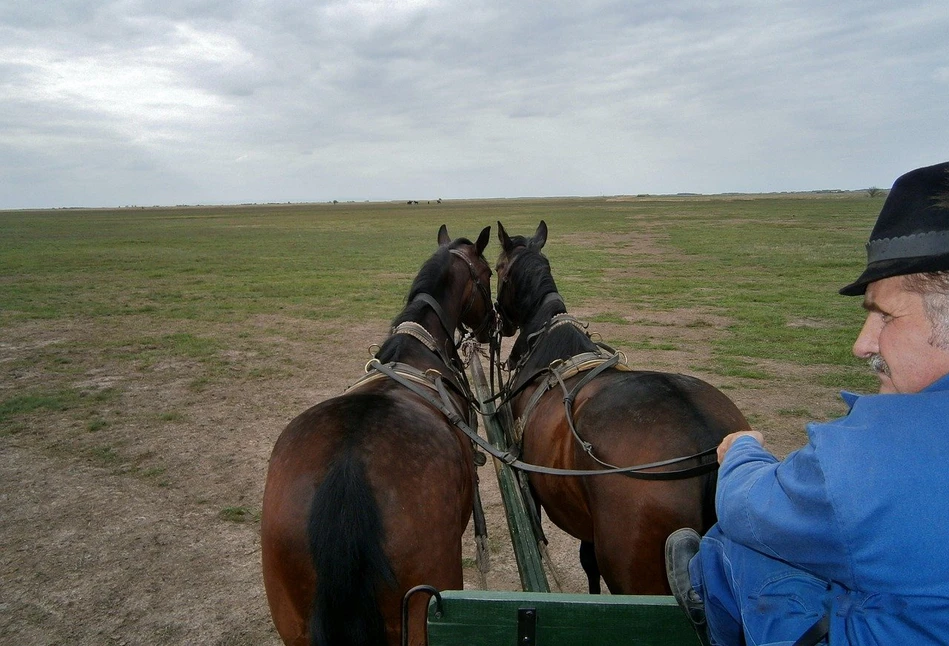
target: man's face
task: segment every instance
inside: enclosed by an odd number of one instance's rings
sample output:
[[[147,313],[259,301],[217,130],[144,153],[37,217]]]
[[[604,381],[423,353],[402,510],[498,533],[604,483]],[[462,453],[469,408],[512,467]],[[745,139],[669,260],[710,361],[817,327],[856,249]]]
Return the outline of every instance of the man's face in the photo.
[[[881,383],[880,393],[917,393],[949,372],[949,350],[940,348],[932,344],[932,326],[925,313],[922,295],[905,289],[902,277],[897,276],[873,282],[867,288],[863,305],[867,312],[866,321],[853,347],[854,356],[865,359],[873,359],[877,354],[889,369],[877,373]],[[875,359],[873,363],[883,367],[881,362]]]

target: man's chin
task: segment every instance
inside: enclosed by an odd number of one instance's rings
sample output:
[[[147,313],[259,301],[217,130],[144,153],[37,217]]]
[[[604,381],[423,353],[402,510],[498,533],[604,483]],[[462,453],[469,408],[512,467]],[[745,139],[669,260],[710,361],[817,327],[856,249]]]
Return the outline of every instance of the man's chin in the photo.
[[[880,382],[879,394],[893,394],[897,392],[896,388],[895,388],[891,379],[886,375],[882,373],[878,373],[878,378]]]

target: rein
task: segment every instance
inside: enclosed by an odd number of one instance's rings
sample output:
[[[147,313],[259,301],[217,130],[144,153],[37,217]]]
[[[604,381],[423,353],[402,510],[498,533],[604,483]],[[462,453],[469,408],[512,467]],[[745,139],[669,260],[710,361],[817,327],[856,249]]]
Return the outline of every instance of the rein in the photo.
[[[691,459],[699,459],[711,453],[707,451],[690,456],[633,466],[591,470],[576,470],[547,467],[523,462],[508,451],[502,451],[486,440],[480,437],[461,416],[452,404],[447,391],[444,386],[444,377],[436,371],[429,370],[423,374],[429,382],[425,384],[406,376],[399,364],[383,364],[373,358],[366,367],[377,371],[408,389],[425,400],[445,415],[449,421],[467,435],[469,439],[486,452],[509,466],[525,471],[548,475],[571,476],[585,476],[621,474],[647,480],[672,480],[698,475],[695,470],[717,468],[717,464],[672,471],[650,472],[648,470],[679,463]],[[433,391],[438,394],[438,399],[432,395]]]
[[[717,447],[693,455],[627,467],[612,467],[590,470],[577,470],[548,467],[524,462],[508,451],[499,449],[479,435],[461,415],[453,403],[445,386],[445,377],[436,370],[421,371],[406,365],[393,362],[384,364],[373,358],[366,366],[368,374],[350,388],[383,378],[389,378],[419,396],[446,416],[449,422],[458,428],[475,444],[493,457],[513,468],[529,472],[559,476],[593,476],[619,474],[645,480],[675,480],[697,476],[718,469],[718,464],[714,462],[684,469],[656,472],[649,470],[704,458],[715,453]]]
[[[397,362],[383,363],[373,357],[366,365],[366,375],[347,390],[383,378],[389,378],[414,393],[445,415],[449,422],[460,430],[478,447],[510,467],[524,471],[548,475],[577,477],[617,474],[645,480],[675,480],[693,477],[716,470],[719,466],[715,461],[688,468],[664,471],[651,470],[694,460],[701,460],[716,453],[717,447],[692,455],[632,466],[620,467],[603,462],[592,455],[592,446],[579,437],[572,420],[572,402],[581,388],[607,369],[629,370],[624,361],[620,363],[620,355],[602,344],[597,344],[599,348],[608,350],[608,356],[601,352],[583,354],[564,361],[557,361],[533,375],[513,393],[508,389],[520,370],[512,374],[508,385],[501,388],[502,405],[544,372],[550,372],[547,385],[537,389],[541,394],[558,382],[566,393],[564,400],[571,429],[585,451],[604,468],[587,470],[564,469],[533,464],[522,461],[509,451],[500,449],[478,435],[477,430],[463,417],[451,398],[445,385],[446,378],[440,371],[433,369],[425,371]],[[463,371],[459,370],[436,349],[435,351],[458,380],[447,380],[469,403],[472,408],[479,408]],[[436,344],[430,333],[423,326],[401,324],[391,332],[411,336],[430,349]],[[545,328],[528,339],[529,344],[555,327],[569,323],[582,330],[583,325],[572,317],[562,314],[551,320]],[[444,325],[443,312],[433,298],[424,293],[416,296],[432,307]],[[585,370],[587,374],[569,393],[566,389],[565,379]],[[500,353],[500,335],[493,332],[490,351],[492,362]],[[522,368],[529,356],[537,348],[536,342],[518,366]],[[545,301],[557,299],[562,300],[558,293],[546,296]],[[576,371],[565,377],[567,370]],[[501,379],[500,362],[497,375]],[[486,317],[485,322],[492,321],[492,317]]]

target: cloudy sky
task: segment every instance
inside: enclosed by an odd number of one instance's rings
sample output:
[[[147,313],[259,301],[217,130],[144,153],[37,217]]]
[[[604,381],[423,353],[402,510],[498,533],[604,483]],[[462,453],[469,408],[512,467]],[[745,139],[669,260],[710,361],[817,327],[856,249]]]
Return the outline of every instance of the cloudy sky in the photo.
[[[949,3],[911,0],[540,0],[307,0],[161,0],[26,0],[0,4],[0,208],[459,198],[698,192],[706,193],[888,188],[901,172],[949,159]]]

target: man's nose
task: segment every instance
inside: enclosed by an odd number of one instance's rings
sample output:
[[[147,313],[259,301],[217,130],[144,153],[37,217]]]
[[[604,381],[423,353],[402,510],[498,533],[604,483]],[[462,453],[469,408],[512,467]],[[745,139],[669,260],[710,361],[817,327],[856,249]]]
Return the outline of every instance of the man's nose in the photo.
[[[882,322],[879,316],[871,312],[867,317],[865,322],[853,346],[852,352],[857,357],[863,359],[867,359],[873,355],[879,353],[879,347],[878,340]]]

